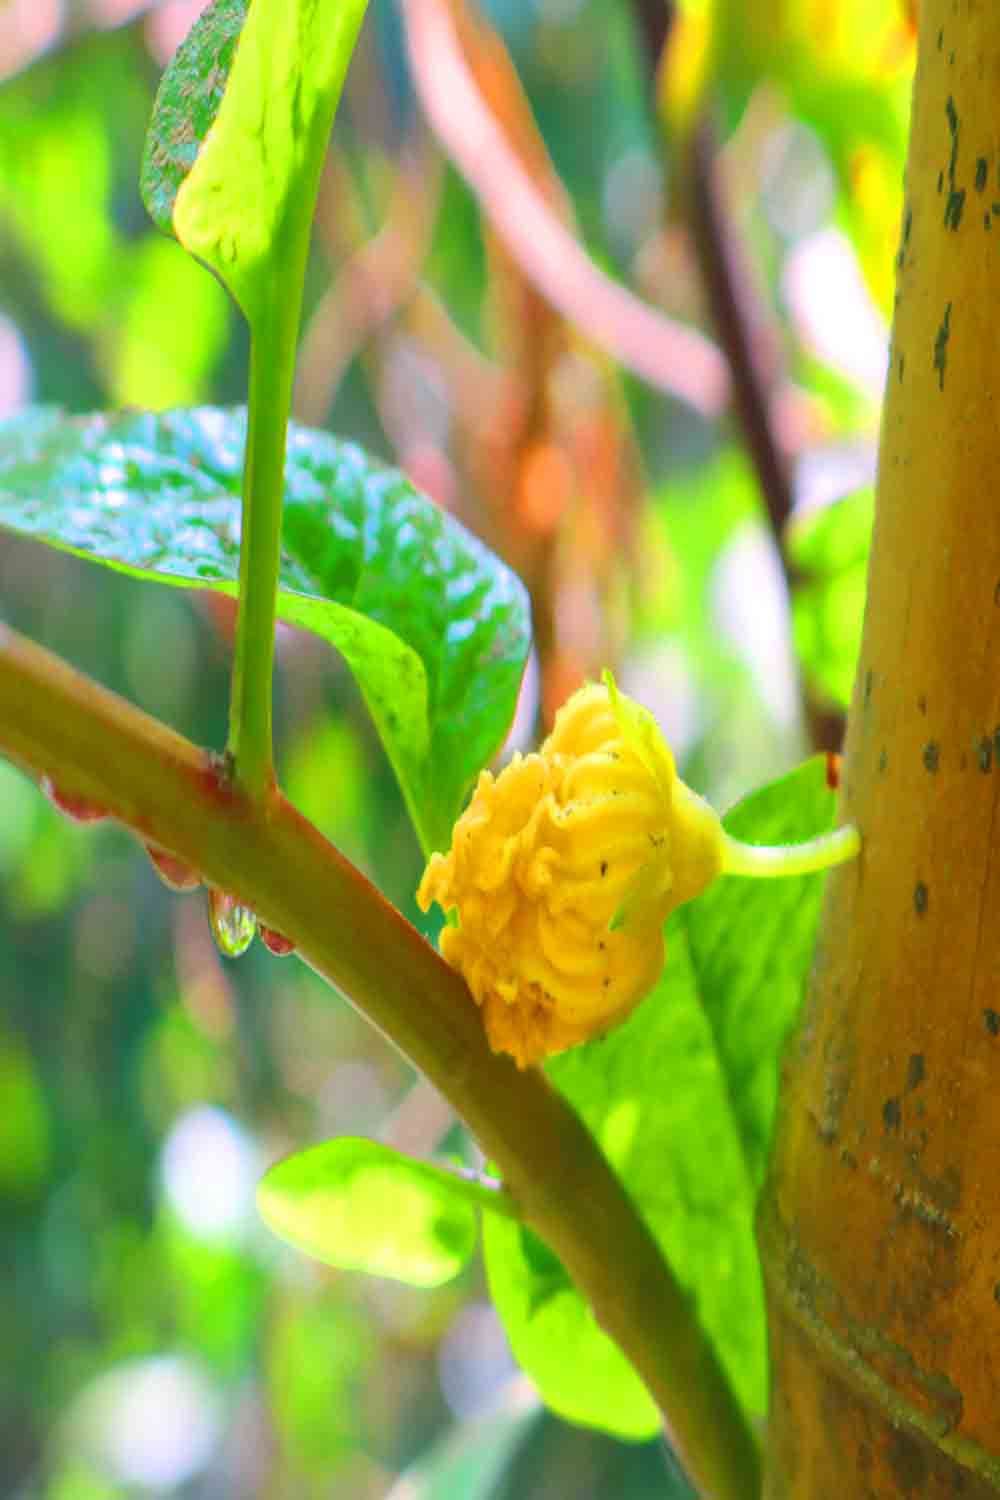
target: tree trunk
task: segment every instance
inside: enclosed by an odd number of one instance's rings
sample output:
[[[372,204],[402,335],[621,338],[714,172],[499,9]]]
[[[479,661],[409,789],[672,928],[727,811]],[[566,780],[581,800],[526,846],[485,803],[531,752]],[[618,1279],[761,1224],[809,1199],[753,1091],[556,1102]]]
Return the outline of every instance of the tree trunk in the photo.
[[[760,1223],[773,1348],[773,1405],[768,1458],[767,1500],[862,1500],[875,1496],[976,1497],[1000,1494],[1000,853],[995,857],[1000,779],[1000,66],[1000,15],[988,0],[921,0],[919,48],[866,624],[845,754],[845,810],[864,836],[861,859],[831,877],[810,1001],[787,1065],[778,1148]]]

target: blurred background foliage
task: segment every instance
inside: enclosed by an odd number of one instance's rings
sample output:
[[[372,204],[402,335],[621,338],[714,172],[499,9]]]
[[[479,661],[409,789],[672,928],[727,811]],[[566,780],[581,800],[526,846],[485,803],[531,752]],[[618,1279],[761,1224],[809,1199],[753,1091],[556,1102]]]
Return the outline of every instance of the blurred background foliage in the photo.
[[[839,735],[857,653],[913,55],[913,17],[899,0],[634,0],[373,0],[322,183],[295,411],[396,463],[517,566],[532,592],[537,644],[511,743],[527,744],[581,677],[606,664],[661,717],[691,781],[721,805]],[[506,1347],[477,1268],[433,1293],[326,1270],[281,1247],[255,1216],[253,1185],[276,1155],[337,1133],[372,1134],[420,1155],[462,1139],[445,1108],[373,1031],[302,966],[255,949],[234,967],[215,954],[200,897],[172,897],[123,830],[71,826],[13,769],[0,765],[0,1217],[6,1270],[0,1285],[0,1490],[36,1500],[105,1500],[144,1495],[627,1500],[686,1492],[661,1444],[625,1445],[545,1416]],[[34,400],[77,410],[243,400],[246,335],[220,287],[147,223],[136,190],[142,139],[161,67],[202,6],[189,0],[2,0],[0,13],[0,411]],[[225,601],[149,589],[23,542],[0,540],[2,616],[203,744],[223,744],[232,617]],[[420,856],[397,789],[346,670],[319,641],[282,628],[278,642],[280,766],[290,796],[413,919]],[[545,234],[510,235],[526,196],[544,214]],[[457,61],[488,130],[447,71]],[[695,347],[670,342],[684,326],[704,331]],[[587,259],[559,252],[570,235]]]

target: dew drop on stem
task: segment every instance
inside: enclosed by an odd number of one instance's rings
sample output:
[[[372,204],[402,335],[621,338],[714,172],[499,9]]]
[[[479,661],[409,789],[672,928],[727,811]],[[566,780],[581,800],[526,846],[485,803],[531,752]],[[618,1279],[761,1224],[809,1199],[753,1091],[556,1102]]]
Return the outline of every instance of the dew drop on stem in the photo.
[[[177,892],[185,892],[193,890],[200,886],[202,882],[201,877],[195,869],[169,852],[152,845],[146,845],[146,851],[156,872],[164,884],[170,889]]]
[[[261,940],[267,949],[275,956],[283,957],[295,952],[295,945],[291,940],[280,933],[263,925],[258,928]]]
[[[237,958],[244,954],[250,946],[257,931],[257,918],[253,911],[242,905],[230,894],[211,888],[208,894],[208,911],[210,928],[217,946],[222,955],[229,958]]]
[[[44,794],[56,808],[74,821],[84,823],[100,821],[108,818],[110,814],[107,808],[60,789],[47,776],[41,778],[40,787]]]

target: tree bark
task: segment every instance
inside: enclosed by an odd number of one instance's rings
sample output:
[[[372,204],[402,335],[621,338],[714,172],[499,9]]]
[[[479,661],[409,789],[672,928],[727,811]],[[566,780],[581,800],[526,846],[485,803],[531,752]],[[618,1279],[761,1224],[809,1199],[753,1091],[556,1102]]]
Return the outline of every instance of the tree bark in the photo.
[[[803,1024],[787,1060],[778,1148],[760,1222],[773,1350],[773,1398],[766,1489],[767,1500],[861,1500],[882,1496],[976,1497],[1000,1494],[1000,855],[996,854],[1000,776],[1000,227],[1000,24],[987,0],[921,0],[919,48],[865,632],[846,745],[845,811],[863,833],[862,857],[831,877],[811,991]]]

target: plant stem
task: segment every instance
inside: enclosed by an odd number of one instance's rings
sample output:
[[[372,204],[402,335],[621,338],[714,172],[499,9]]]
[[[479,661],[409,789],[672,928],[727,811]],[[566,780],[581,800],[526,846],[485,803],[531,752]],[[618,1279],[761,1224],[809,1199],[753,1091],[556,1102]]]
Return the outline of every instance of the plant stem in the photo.
[[[234,779],[252,797],[261,797],[274,782],[272,735],[272,687],[276,597],[280,552],[286,434],[294,372],[295,345],[301,301],[301,273],[283,306],[276,295],[251,331],[248,425],[243,480],[239,607],[233,668],[228,749],[232,758]]]
[[[49,653],[0,625],[0,749],[36,775],[47,775],[62,792],[96,804],[202,873],[208,883],[231,892],[272,928],[290,937],[305,960],[358,1007],[450,1100],[499,1169],[520,1217],[550,1245],[591,1305],[600,1324],[627,1354],[662,1409],[673,1440],[698,1487],[713,1500],[758,1500],[760,1481],[759,1456],[754,1435],[695,1313],[624,1187],[573,1110],[537,1070],[518,1071],[510,1059],[490,1053],[478,1013],[461,978],[350,863],[272,787],[258,800],[227,780],[207,753],[87,679]]]
[[[841,779],[845,815],[863,830],[865,858],[829,879],[809,995],[799,1036],[786,1050],[780,1125],[759,1224],[771,1332],[772,1384],[767,1495],[773,1500],[811,1500],[837,1495],[1000,1496],[998,1381],[1000,1058],[1000,514],[991,483],[1000,468],[1000,348],[992,315],[1000,285],[996,143],[1000,39],[995,8],[972,0],[921,0],[915,76],[866,609]]]
[[[228,753],[233,780],[252,799],[261,800],[274,783],[271,706],[276,593],[279,567],[286,433],[294,374],[295,354],[312,217],[333,118],[367,0],[263,0],[249,7],[211,129],[192,153],[194,160],[172,203],[172,226],[180,242],[218,275],[244,311],[252,336],[247,444],[244,465],[239,607],[231,696]]]
[[[746,844],[725,835],[723,873],[758,878],[784,877],[820,871],[854,858],[860,851],[860,835],[852,824],[802,843],[776,846],[759,846]]]

